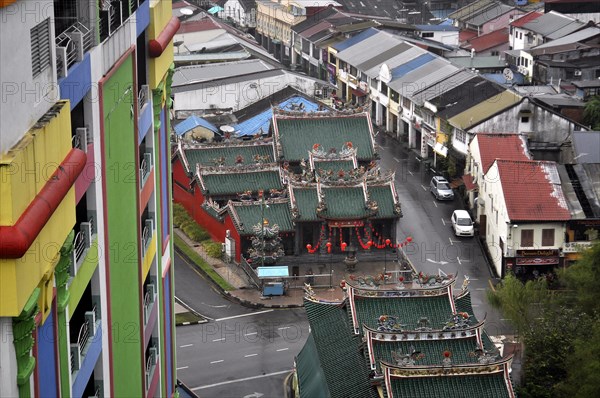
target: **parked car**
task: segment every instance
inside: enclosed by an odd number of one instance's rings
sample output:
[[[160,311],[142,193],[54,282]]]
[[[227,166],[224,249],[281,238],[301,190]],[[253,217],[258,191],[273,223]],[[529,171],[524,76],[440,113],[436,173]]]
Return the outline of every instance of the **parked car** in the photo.
[[[439,176],[435,176],[431,179],[430,186],[430,190],[433,195],[439,200],[454,200],[454,194],[452,189],[448,181],[443,177]]]
[[[453,229],[456,236],[467,236],[471,237],[474,236],[474,224],[468,212],[464,210],[455,210],[452,214],[451,220]]]

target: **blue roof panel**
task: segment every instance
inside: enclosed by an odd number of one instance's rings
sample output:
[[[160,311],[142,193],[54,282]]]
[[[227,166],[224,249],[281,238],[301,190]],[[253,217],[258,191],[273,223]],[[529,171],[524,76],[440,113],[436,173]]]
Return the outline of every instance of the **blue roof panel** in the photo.
[[[246,136],[258,134],[262,129],[262,134],[267,134],[269,130],[269,126],[272,118],[272,110],[270,108],[257,115],[238,124],[233,126],[235,128],[237,136]],[[314,112],[318,111],[318,104],[300,96],[293,96],[278,105],[280,109],[282,109],[291,111]]]
[[[193,129],[199,126],[201,126],[215,133],[219,133],[218,128],[209,122],[204,119],[194,115],[189,117],[185,120],[174,127],[176,135],[180,136]]]
[[[397,79],[407,74],[429,62],[437,58],[432,54],[428,53],[417,57],[406,63],[393,69],[392,70],[392,80]]]
[[[380,31],[374,28],[370,28],[342,42],[336,44],[331,47],[340,52],[378,33]]]

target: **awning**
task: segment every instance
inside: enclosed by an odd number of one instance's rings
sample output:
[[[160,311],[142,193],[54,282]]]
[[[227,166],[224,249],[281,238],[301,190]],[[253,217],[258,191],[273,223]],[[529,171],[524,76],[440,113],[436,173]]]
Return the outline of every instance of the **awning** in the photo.
[[[477,189],[477,185],[475,184],[473,180],[473,176],[467,174],[462,177],[466,190],[469,191]]]
[[[272,278],[289,277],[289,271],[288,266],[270,266],[266,267],[257,267],[258,278]]]
[[[211,14],[215,14],[219,12],[225,10],[222,7],[218,6],[214,6],[207,11],[207,12]]]
[[[356,89],[352,89],[352,94],[356,96],[357,97],[362,97],[367,95],[368,94],[362,91],[363,90]]]
[[[447,158],[448,148],[441,143],[437,142],[434,147],[434,151],[440,155]]]

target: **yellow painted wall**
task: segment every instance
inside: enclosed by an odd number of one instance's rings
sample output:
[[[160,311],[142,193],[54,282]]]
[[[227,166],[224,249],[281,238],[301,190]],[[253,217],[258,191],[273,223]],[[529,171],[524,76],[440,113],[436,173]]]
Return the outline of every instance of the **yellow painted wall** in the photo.
[[[12,227],[42,188],[71,149],[71,136],[70,109],[68,101],[59,102],[61,108],[57,115],[40,128],[30,130],[19,143],[0,160],[0,183],[2,199],[0,203],[0,225]],[[53,284],[51,279],[54,268],[60,256],[59,251],[75,223],[75,193],[73,187],[63,200],[24,256],[19,259],[0,259],[0,316],[18,316],[30,295],[46,275],[46,279],[50,277],[48,285],[51,290]],[[46,297],[48,292],[42,292],[41,297]]]
[[[156,254],[157,236],[157,232],[158,231],[154,230],[152,239],[142,261],[143,271],[143,281],[147,278],[152,262],[152,261]]]
[[[151,0],[150,7],[150,24],[148,30],[148,40],[156,39],[166,26],[172,17],[172,0]],[[163,80],[169,68],[173,61],[174,53],[173,46],[173,42],[171,41],[160,57],[150,59],[149,66],[150,78],[149,85],[150,89],[156,89]]]

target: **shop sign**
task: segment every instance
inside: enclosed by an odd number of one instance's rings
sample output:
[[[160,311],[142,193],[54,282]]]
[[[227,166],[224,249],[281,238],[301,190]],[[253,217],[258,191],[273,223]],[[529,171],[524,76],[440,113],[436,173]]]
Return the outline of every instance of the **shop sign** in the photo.
[[[364,221],[362,220],[340,220],[338,221],[331,221],[328,223],[330,227],[335,227],[333,228],[342,227],[360,227],[364,226]]]
[[[559,263],[560,258],[558,257],[537,257],[535,258],[517,258],[516,260],[516,264],[519,265],[558,265]]]
[[[517,250],[516,252],[516,256],[519,257],[531,257],[552,256],[557,256],[559,255],[559,251],[554,249],[539,249],[537,250]]]

